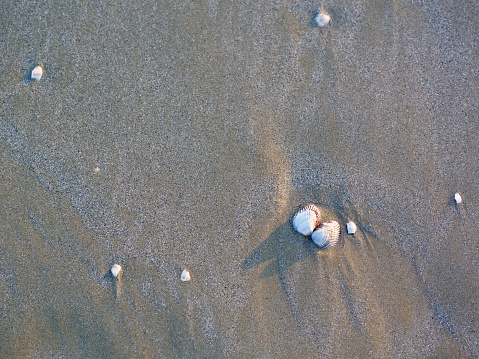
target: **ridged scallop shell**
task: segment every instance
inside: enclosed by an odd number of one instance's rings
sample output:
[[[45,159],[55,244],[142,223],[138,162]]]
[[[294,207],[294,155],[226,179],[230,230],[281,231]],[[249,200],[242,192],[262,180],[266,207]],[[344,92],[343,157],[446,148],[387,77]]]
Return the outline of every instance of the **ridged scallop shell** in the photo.
[[[41,66],[37,66],[32,70],[31,74],[31,78],[34,80],[38,81],[42,78],[43,72],[43,70]]]
[[[293,219],[293,225],[294,229],[303,235],[307,236],[311,235],[314,230],[321,222],[321,217],[319,209],[313,205],[308,205],[298,211],[295,215]]]
[[[320,14],[319,12],[315,18],[315,22],[316,21],[319,27],[323,27],[329,23],[331,19],[330,15],[326,14],[328,13],[320,12]]]
[[[311,236],[312,241],[318,246],[322,248],[327,248],[333,246],[338,243],[340,232],[340,225],[337,221],[331,220],[322,223],[320,227],[313,232]]]

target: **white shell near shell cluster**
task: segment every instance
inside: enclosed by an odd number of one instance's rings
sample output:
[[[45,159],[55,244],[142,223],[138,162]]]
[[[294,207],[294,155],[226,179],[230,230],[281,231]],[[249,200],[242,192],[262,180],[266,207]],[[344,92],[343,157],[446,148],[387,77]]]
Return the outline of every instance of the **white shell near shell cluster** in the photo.
[[[327,15],[329,14],[323,12],[319,12],[315,18],[315,20],[319,27],[323,27],[329,23],[331,19],[330,15]]]
[[[41,66],[37,66],[32,70],[31,74],[31,78],[34,80],[38,81],[42,78],[43,74],[43,70]]]
[[[114,264],[111,268],[111,272],[113,276],[113,277],[117,277],[119,274],[122,268],[120,265],[116,264]]]
[[[354,234],[356,232],[357,228],[356,224],[353,222],[351,221],[346,224],[347,228],[348,235],[349,234]]]
[[[303,235],[307,236],[311,235],[314,230],[321,222],[321,217],[319,209],[313,205],[308,205],[298,211],[295,215],[293,219],[293,225],[294,229]]]
[[[339,222],[332,220],[322,223],[320,227],[313,232],[311,236],[312,241],[318,246],[322,248],[327,248],[333,246],[338,243],[340,232],[340,227]]]

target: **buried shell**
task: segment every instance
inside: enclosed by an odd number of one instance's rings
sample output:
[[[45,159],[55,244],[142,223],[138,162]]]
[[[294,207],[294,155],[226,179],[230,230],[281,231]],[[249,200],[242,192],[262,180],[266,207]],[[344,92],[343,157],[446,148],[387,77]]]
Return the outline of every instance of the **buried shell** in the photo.
[[[312,233],[311,238],[314,243],[318,246],[322,248],[327,248],[333,246],[338,243],[340,232],[340,226],[338,222],[333,220],[325,222],[317,229]]]
[[[293,219],[293,225],[294,229],[303,235],[307,236],[311,235],[314,230],[321,222],[321,217],[319,209],[313,205],[308,205],[298,211],[295,215]]]
[[[330,15],[326,14],[328,13],[321,12],[316,15],[315,20],[319,27],[323,27],[329,23],[331,19]]]

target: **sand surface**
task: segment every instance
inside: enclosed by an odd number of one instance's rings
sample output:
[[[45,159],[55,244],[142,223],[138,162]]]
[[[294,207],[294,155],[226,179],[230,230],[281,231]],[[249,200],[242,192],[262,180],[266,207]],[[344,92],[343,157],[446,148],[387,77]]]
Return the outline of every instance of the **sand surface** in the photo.
[[[472,1],[268,1],[84,1],[61,2],[3,1],[0,5],[0,48],[2,56],[0,82],[0,358],[479,358],[479,80],[479,4]],[[290,218],[304,203],[317,203],[325,218],[341,222],[342,233],[339,245],[323,251],[293,230]],[[331,14],[331,26],[316,27],[313,19],[320,6]],[[39,83],[28,77],[38,63],[45,69]],[[345,223],[352,219],[359,227],[354,237],[345,234]],[[115,262],[123,267],[118,281],[108,271]],[[191,282],[179,281],[184,267],[190,270]],[[459,191],[465,200],[458,207],[452,199]]]

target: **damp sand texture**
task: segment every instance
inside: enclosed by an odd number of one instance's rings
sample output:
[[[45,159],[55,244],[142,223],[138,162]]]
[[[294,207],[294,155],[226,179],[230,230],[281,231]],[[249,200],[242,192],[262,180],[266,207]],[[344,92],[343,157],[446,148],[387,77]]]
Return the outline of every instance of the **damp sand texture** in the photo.
[[[471,1],[342,1],[325,3],[222,1],[125,2],[88,0],[79,2],[4,2],[0,5],[2,69],[0,76],[0,311],[0,358],[367,358],[478,358],[479,291],[478,92],[479,5]],[[301,206],[312,203],[323,209],[325,218],[342,224],[339,244],[323,251],[291,228],[292,216]],[[320,28],[314,20],[320,9],[331,15],[330,23]],[[39,81],[28,78],[37,64],[44,70]],[[346,222],[356,222],[357,233],[347,236]],[[121,275],[113,277],[110,271],[113,264],[121,265]],[[185,267],[190,271],[190,281],[180,279]],[[463,203],[454,202],[454,193],[461,193]]]

